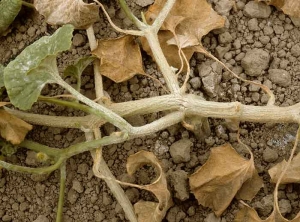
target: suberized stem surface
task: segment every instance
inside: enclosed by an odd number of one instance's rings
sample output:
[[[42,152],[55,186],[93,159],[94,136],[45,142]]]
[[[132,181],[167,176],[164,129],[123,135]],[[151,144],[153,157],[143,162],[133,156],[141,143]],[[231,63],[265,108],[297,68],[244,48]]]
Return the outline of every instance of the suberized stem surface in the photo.
[[[185,95],[167,95],[120,103],[112,103],[106,107],[121,116],[129,116],[141,114],[145,114],[162,111],[181,111],[185,114],[193,114],[205,117],[229,119],[238,119],[242,121],[260,122],[265,123],[271,122],[284,123],[300,123],[300,103],[288,107],[268,106],[263,106],[245,105],[238,102],[230,102],[226,103],[209,101],[205,101],[201,97],[187,94]],[[78,128],[102,124],[106,121],[100,117],[90,115],[83,117],[64,117],[58,116],[56,117],[36,114],[32,114],[6,108],[6,111],[28,122],[39,125],[43,125],[57,127]]]

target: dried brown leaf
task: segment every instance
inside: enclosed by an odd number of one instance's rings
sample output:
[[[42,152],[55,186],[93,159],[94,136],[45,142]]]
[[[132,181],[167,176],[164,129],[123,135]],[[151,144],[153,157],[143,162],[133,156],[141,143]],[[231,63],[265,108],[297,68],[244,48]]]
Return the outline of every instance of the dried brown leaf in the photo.
[[[101,74],[105,76],[118,83],[125,81],[131,78],[137,74],[143,74],[145,73],[143,69],[142,58],[139,46],[135,41],[132,36],[125,36],[115,39],[102,40],[98,41],[98,47],[91,53],[97,56],[100,60],[100,70]]]
[[[4,110],[0,108],[0,129],[1,137],[5,139],[13,144],[17,144],[21,143],[24,139],[27,133],[32,129],[32,125],[31,125],[16,117],[10,114]]]
[[[158,203],[154,202],[145,201],[141,201],[137,202],[134,206],[135,212],[137,214],[139,222],[160,222],[164,217],[168,209],[173,205],[170,193],[167,188],[167,184],[166,177],[158,160],[153,153],[145,151],[141,151],[137,153],[130,156],[127,161],[127,170],[130,175],[134,174],[138,168],[144,165],[149,164],[153,165],[158,175],[154,182],[148,185],[140,185],[125,183],[122,182],[122,184],[131,186],[150,191],[155,195],[158,200]]]
[[[240,189],[244,190],[249,189],[248,192],[243,191],[239,195],[240,198],[252,199],[262,186],[262,180],[257,178],[257,172],[255,169],[253,159],[247,160],[242,157],[232,148],[230,144],[225,144],[225,145],[211,149],[211,154],[207,162],[193,174],[190,176],[189,180],[191,189],[198,201],[202,205],[211,208],[217,216],[220,216],[230,203]],[[250,187],[248,182],[255,181]]]
[[[194,52],[202,52],[202,50],[198,47],[201,46],[201,41],[202,37],[214,29],[223,27],[224,25],[225,19],[217,14],[205,0],[177,0],[161,28],[163,31],[159,31],[158,35],[161,47],[170,65],[176,68],[180,68],[182,64],[178,52],[178,46],[182,49],[188,61],[190,59]],[[148,22],[152,23],[159,13],[166,2],[166,0],[156,0],[154,4],[150,6],[145,15]],[[153,57],[148,45],[144,38],[142,41],[143,48],[149,55]],[[176,35],[176,38],[173,36]]]
[[[206,0],[177,0],[165,21],[162,28],[164,30],[168,30],[172,32],[176,33],[176,35],[182,35],[187,36],[191,39],[197,38],[199,42],[200,39],[209,32],[214,29],[223,27],[225,20],[222,16],[218,15],[212,8],[210,4],[208,4]],[[152,7],[151,5],[145,15],[147,20],[151,23],[157,16],[166,2],[166,0],[156,0]]]
[[[81,0],[50,0],[52,1],[46,0],[35,0],[34,3],[36,10],[46,18],[46,22],[50,24],[55,25],[71,24],[77,29],[85,29],[95,22],[99,20],[99,6],[95,4],[89,4],[85,3]]]
[[[284,13],[293,17],[299,18],[300,16],[300,1],[296,0],[259,0],[257,1],[262,1],[268,3],[266,4],[272,5],[279,9],[281,9]]]
[[[298,153],[292,160],[285,174],[281,180],[280,182],[281,184],[296,183],[300,183],[300,153]],[[270,175],[272,184],[273,183],[276,183],[281,173],[285,167],[287,163],[284,159],[283,161],[279,163],[274,166],[268,171]]]

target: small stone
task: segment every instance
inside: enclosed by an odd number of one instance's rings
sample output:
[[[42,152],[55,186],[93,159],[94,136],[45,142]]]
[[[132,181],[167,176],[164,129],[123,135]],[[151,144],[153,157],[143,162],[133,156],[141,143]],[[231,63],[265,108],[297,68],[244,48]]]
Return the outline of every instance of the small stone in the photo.
[[[193,77],[190,81],[190,83],[193,89],[197,90],[198,89],[201,87],[201,81],[200,77]]]
[[[136,203],[139,199],[139,190],[136,188],[128,188],[125,193],[130,201],[133,203]]]
[[[2,220],[3,222],[7,222],[12,221],[12,217],[8,215],[4,215],[2,218]]]
[[[218,36],[218,39],[221,44],[225,44],[230,43],[234,40],[233,39],[230,33],[229,32],[225,32],[221,34]]]
[[[188,199],[189,198],[188,181],[187,172],[186,172],[182,170],[179,170],[169,173],[170,183],[171,185],[174,189],[175,193],[175,197],[182,201],[184,201]]]
[[[216,217],[214,213],[209,213],[211,214],[208,214],[206,218],[205,217],[204,222],[221,222],[221,218],[220,217]]]
[[[282,69],[269,69],[268,71],[269,75],[269,79],[274,83],[280,86],[286,87],[290,85],[291,83],[291,78],[290,74],[286,71]]]
[[[253,204],[253,206],[256,210],[257,208],[258,213],[264,216],[270,216],[268,215],[272,212],[273,208],[273,195],[271,194],[269,195],[268,195],[262,198],[261,201],[258,201]]]
[[[24,212],[25,211],[29,208],[29,206],[28,202],[22,202],[20,205],[20,211]]]
[[[271,150],[268,146],[263,152],[263,160],[266,162],[270,163],[276,161],[278,159],[278,155],[277,152],[272,149]]]
[[[222,59],[226,52],[227,53],[230,49],[231,48],[230,44],[228,44],[224,47],[223,47],[219,45],[217,46],[215,50],[216,50],[216,54],[219,59]]]
[[[71,188],[68,193],[67,196],[67,200],[72,204],[74,204],[77,200],[79,196],[79,195],[75,190]]]
[[[261,49],[254,49],[248,51],[243,59],[242,58],[241,64],[244,69],[246,74],[250,76],[260,76],[264,70],[268,68],[270,57],[269,53]]]
[[[188,215],[190,216],[194,216],[196,212],[196,210],[194,206],[190,206],[187,211]]]
[[[272,27],[268,26],[265,26],[263,30],[264,34],[267,36],[268,36],[272,35],[274,31]]]
[[[26,154],[27,154],[26,156],[25,163],[30,166],[37,166],[38,164],[38,162],[36,156],[36,152],[32,151],[27,151]]]
[[[233,6],[233,2],[230,0],[218,0],[220,1],[216,1],[215,10],[220,14],[224,16],[229,15],[229,13]]]
[[[193,144],[189,139],[182,139],[172,144],[170,148],[170,153],[173,160],[176,163],[188,162],[190,159],[190,149]]]
[[[28,28],[27,33],[30,37],[33,37],[35,35],[36,29],[35,30],[34,26],[32,26]]]
[[[42,215],[39,215],[37,219],[32,222],[49,222],[49,220],[46,216]]]
[[[290,201],[286,199],[282,199],[278,201],[279,209],[282,215],[284,215],[288,213],[291,213],[292,209],[292,207]]]
[[[84,164],[80,164],[78,167],[77,173],[84,175],[86,175],[88,172],[89,167],[88,166],[86,163],[82,163]]]
[[[271,13],[271,9],[270,6],[269,6],[264,3],[260,2],[251,1],[247,3],[244,8],[244,13],[247,17],[254,18],[267,18],[269,17]]]
[[[98,222],[102,222],[105,218],[105,216],[102,212],[98,211],[95,211],[94,216],[94,221]]]
[[[135,3],[140,6],[143,7],[145,7],[154,3],[154,0],[135,0]]]
[[[250,31],[259,31],[260,29],[258,25],[258,20],[255,18],[253,18],[249,20],[248,23],[248,27]]]
[[[77,180],[73,180],[73,183],[72,188],[79,193],[83,193],[84,189],[81,183]]]
[[[82,34],[76,33],[78,34],[75,34],[72,41],[73,41],[73,45],[77,47],[79,46],[83,46],[85,42],[85,38]]]
[[[291,49],[291,54],[296,57],[299,57],[300,55],[300,43],[293,45]]]

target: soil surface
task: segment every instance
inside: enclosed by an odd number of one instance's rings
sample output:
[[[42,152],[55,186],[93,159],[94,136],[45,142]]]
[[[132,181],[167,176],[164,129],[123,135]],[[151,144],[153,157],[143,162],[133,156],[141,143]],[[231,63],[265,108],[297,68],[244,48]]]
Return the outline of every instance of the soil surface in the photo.
[[[209,33],[202,41],[204,46],[240,76],[270,86],[276,97],[276,105],[287,106],[300,103],[300,30],[297,22],[273,7],[263,5],[256,11],[254,1],[236,0],[233,5],[231,0],[211,0],[215,10],[226,18],[226,27]],[[200,206],[189,190],[187,177],[207,160],[211,148],[230,142],[242,155],[247,153],[237,142],[237,130],[223,119],[209,119],[211,130],[210,136],[195,135],[179,124],[149,136],[128,141],[122,144],[108,146],[104,148],[104,157],[115,176],[122,180],[144,184],[149,183],[152,172],[145,168],[134,178],[127,176],[125,166],[127,157],[140,150],[153,151],[161,161],[167,175],[175,204],[168,212],[164,221],[175,222],[230,222],[239,208],[239,203],[235,199],[220,218],[216,218],[210,209]],[[55,221],[59,188],[59,171],[46,176],[28,175],[3,170],[0,179],[0,220],[18,222],[44,222]],[[104,182],[94,176],[91,168],[93,162],[89,152],[68,159],[67,168],[66,197],[64,207],[64,222],[101,221],[109,222],[126,221],[123,211]],[[266,218],[272,210],[274,184],[269,183],[268,169],[288,156],[292,146],[297,126],[292,124],[264,124],[241,122],[241,140],[252,149],[260,176],[264,179],[264,186],[255,198],[249,204],[254,207],[262,218]],[[236,101],[253,105],[265,105],[268,99],[261,89],[238,80],[213,61],[198,53],[193,56],[190,62],[192,70],[188,88],[189,93],[202,95],[208,100],[223,102]],[[19,54],[24,48],[43,36],[52,34],[58,27],[46,24],[43,17],[24,7],[13,24],[11,32],[6,36],[0,38],[0,63],[5,65]],[[128,101],[165,94],[164,89],[156,82],[144,76],[137,76],[119,85],[104,77],[104,88],[114,102]],[[62,148],[85,140],[82,130],[64,129],[35,126],[27,138],[49,146]],[[300,205],[300,186],[296,184],[280,185],[279,204],[282,214],[290,220],[298,213]],[[72,48],[60,56],[58,60],[59,68],[63,69],[80,57],[91,54],[85,30],[74,32]],[[81,116],[83,112],[45,103],[36,103],[30,112],[50,115]],[[132,26],[131,22],[124,14],[115,1],[102,1],[106,4],[110,16],[117,25],[123,28]],[[120,35],[109,26],[101,12],[101,20],[94,25],[96,38],[114,38]],[[92,65],[84,71],[81,92],[90,98],[95,100],[93,73]],[[37,166],[34,153],[22,149],[8,160],[13,163],[19,163],[29,166]],[[125,191],[133,204],[141,199],[154,200],[152,194],[133,188],[125,187]],[[161,112],[152,114],[136,116],[127,119],[132,125],[139,126],[151,122],[161,116]],[[162,76],[151,58],[143,52],[145,71],[161,81]],[[137,15],[152,1],[131,0],[129,5]],[[47,85],[41,94],[51,96],[63,94],[64,90],[56,85]],[[102,127],[103,134],[108,135],[115,130],[114,126],[107,124]],[[76,84],[75,78],[66,78],[67,83]]]

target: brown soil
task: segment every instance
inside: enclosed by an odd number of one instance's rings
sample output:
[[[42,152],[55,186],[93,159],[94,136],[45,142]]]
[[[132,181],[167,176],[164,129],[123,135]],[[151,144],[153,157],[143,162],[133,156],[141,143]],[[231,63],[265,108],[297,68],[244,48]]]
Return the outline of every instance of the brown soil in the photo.
[[[272,7],[272,14],[267,19],[257,19],[259,30],[253,31],[253,18],[245,16],[244,7],[246,0],[236,0],[236,11],[232,9],[227,16],[226,28],[212,32],[203,38],[203,45],[242,76],[271,86],[276,98],[276,105],[285,106],[300,103],[300,63],[296,56],[291,54],[291,48],[300,42],[300,29],[292,23],[290,18]],[[197,137],[180,125],[176,125],[149,136],[128,141],[122,144],[108,146],[104,148],[104,157],[115,176],[120,179],[144,183],[148,182],[149,173],[148,169],[140,171],[137,178],[128,178],[125,169],[126,158],[139,150],[153,151],[161,161],[167,174],[175,205],[168,212],[164,221],[175,222],[202,222],[232,221],[238,208],[238,201],[235,199],[219,220],[215,218],[210,209],[199,206],[194,196],[187,192],[186,179],[182,178],[184,186],[179,189],[172,174],[181,170],[189,174],[193,173],[197,167],[205,163],[209,155],[210,148],[229,142],[241,153],[245,152],[236,140],[237,133],[222,120],[210,119],[211,135],[203,140]],[[55,172],[48,176],[26,175],[3,170],[0,180],[0,217],[2,221],[26,222],[37,221],[42,222],[55,221],[57,200],[59,191],[59,173]],[[105,183],[93,175],[91,167],[93,162],[90,153],[84,153],[69,160],[67,166],[66,200],[64,207],[64,221],[104,221],[108,222],[127,221],[121,207],[114,199]],[[268,169],[288,156],[296,131],[296,125],[245,123],[241,123],[241,140],[251,147],[255,157],[255,162],[261,176],[264,180],[264,186],[250,205],[256,207],[261,217],[267,217],[272,209],[272,196],[274,185],[269,183]],[[189,92],[205,96],[208,100],[221,101],[239,101],[245,104],[264,105],[266,101],[264,93],[258,89],[232,77],[224,70],[215,76],[216,80],[211,86],[205,85],[199,71],[202,65],[211,60],[200,54],[195,54],[191,60],[191,81],[188,85]],[[42,16],[34,14],[32,10],[24,8],[13,24],[11,32],[5,37],[0,37],[0,63],[6,64],[13,59],[26,47],[42,36],[49,35],[58,27],[47,25]],[[133,100],[165,94],[164,90],[154,81],[143,76],[137,76],[118,85],[104,77],[104,87],[114,102]],[[290,85],[285,87],[275,84],[266,71],[258,77],[248,77],[241,66],[241,60],[247,51],[256,48],[264,49],[270,56],[269,68],[287,70],[292,80]],[[80,130],[51,128],[35,126],[27,138],[46,145],[62,148],[84,140],[84,134]],[[280,186],[279,201],[282,213],[287,218],[292,219],[299,210],[299,200],[300,190],[298,184]],[[61,69],[80,57],[90,53],[85,31],[76,31],[71,50],[62,54],[58,61]],[[189,161],[175,164],[169,152],[170,146],[175,142],[182,139],[187,139],[192,142]],[[44,114],[73,116],[84,115],[82,112],[43,103],[37,103],[32,108],[32,112]],[[115,2],[107,3],[109,13],[115,23],[121,27],[132,26],[130,22]],[[97,38],[114,38],[120,35],[109,26],[106,19],[102,16],[101,21],[95,24],[94,28]],[[95,98],[92,66],[84,71],[82,93],[93,99]],[[31,166],[36,165],[29,151],[21,150],[9,160]],[[153,199],[151,194],[132,188],[124,188],[133,204],[140,199]],[[145,71],[158,79],[163,78],[151,58],[144,54]],[[161,114],[156,113],[127,119],[134,125],[142,125],[158,118]],[[51,96],[64,93],[63,89],[55,85],[47,85],[42,94]],[[106,136],[114,131],[114,127],[108,124],[101,129]],[[130,5],[136,13],[144,9],[137,5],[132,0]],[[70,78],[65,81],[74,84],[75,80]]]

